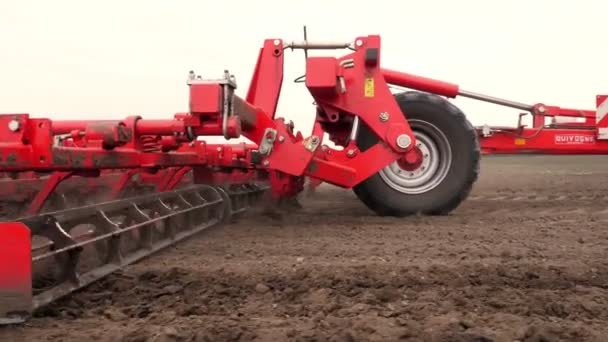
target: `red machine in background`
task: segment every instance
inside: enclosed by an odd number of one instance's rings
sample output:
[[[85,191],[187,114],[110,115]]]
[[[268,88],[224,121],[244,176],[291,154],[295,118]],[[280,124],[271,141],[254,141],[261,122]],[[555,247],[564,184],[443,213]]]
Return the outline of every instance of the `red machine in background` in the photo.
[[[464,96],[533,111],[535,115],[578,116],[579,112],[541,105],[528,106],[462,90],[457,85],[383,68],[381,67],[380,36],[370,35],[345,43],[286,42],[280,39],[267,39],[261,49],[245,99],[235,95],[235,78],[226,71],[222,79],[208,80],[189,73],[189,111],[165,120],[151,120],[138,116],[102,121],[71,121],[34,118],[26,114],[0,114],[0,170],[6,177],[1,181],[0,264],[0,323],[22,322],[37,309],[124,266],[213,225],[225,222],[258,202],[265,193],[276,203],[295,198],[303,189],[306,178],[313,187],[321,182],[352,189],[359,199],[376,214],[400,217],[413,214],[444,215],[458,207],[467,197],[478,177],[481,148],[492,153],[543,149],[558,152],[602,151],[604,144],[595,117],[602,112],[582,112],[588,120],[581,126],[520,128],[474,128],[461,111],[444,97]],[[284,78],[283,61],[286,49],[349,49],[344,57],[306,57],[305,85],[317,105],[312,135],[305,137],[275,112]],[[565,134],[593,137],[593,144],[580,150],[555,137]],[[222,136],[227,139],[246,137],[254,144],[206,144],[204,136]],[[414,90],[393,95],[388,84]],[[338,147],[332,148],[322,143],[325,135]]]
[[[494,127],[486,126],[477,128],[483,153],[488,154],[608,154],[608,106],[608,95],[596,95],[596,110],[584,110],[564,108],[541,104],[529,105],[498,99],[491,102],[527,111],[527,113],[520,114],[517,126],[513,127]],[[532,114],[532,127],[527,127],[522,124],[522,118],[528,114]],[[551,123],[547,124],[547,118],[552,118]]]

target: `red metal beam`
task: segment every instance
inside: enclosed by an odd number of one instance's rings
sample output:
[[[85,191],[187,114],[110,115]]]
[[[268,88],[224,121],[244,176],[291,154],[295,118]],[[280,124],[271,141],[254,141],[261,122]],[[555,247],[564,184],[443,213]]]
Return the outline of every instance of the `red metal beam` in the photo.
[[[519,154],[523,153],[538,154],[608,154],[608,141],[598,140],[596,130],[592,129],[551,129],[547,128],[543,129],[503,129],[494,132],[491,136],[487,137],[480,135],[480,142],[483,152],[487,154]]]

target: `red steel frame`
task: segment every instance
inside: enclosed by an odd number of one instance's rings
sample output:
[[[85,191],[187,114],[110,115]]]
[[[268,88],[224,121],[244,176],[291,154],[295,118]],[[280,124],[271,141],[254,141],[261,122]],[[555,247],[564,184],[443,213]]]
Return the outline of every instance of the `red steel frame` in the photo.
[[[521,119],[526,113],[520,114],[520,119],[516,127],[477,127],[483,154],[608,154],[608,142],[606,134],[608,127],[608,118],[606,114],[608,107],[608,95],[596,95],[596,110],[582,110],[562,108],[554,106],[546,106],[542,104],[533,105],[530,111],[532,115],[532,127],[526,127],[521,124]],[[581,118],[585,121],[556,122],[556,117]],[[545,122],[547,117],[555,118],[549,125]]]

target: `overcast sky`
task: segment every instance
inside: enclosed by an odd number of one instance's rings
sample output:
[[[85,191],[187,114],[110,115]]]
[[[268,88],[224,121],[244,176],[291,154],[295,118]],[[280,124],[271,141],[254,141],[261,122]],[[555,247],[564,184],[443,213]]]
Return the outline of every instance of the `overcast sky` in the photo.
[[[56,0],[50,1],[0,0],[0,113],[27,113],[54,118],[120,118],[127,115],[140,114],[147,118],[171,117],[173,113],[187,110],[188,91],[184,81],[191,68],[205,77],[217,78],[226,67],[236,75],[240,96],[246,93],[259,48],[265,38],[302,39],[302,25],[308,25],[309,39],[350,40],[359,35],[380,34],[382,38],[382,66],[457,83],[465,89],[532,103],[541,102],[569,107],[595,109],[595,94],[608,93],[608,46],[606,42],[608,1],[525,0],[493,1],[471,0],[445,1],[332,1],[328,0],[284,1],[206,0],[188,1],[130,0],[80,1]],[[284,89],[279,104],[279,115],[295,121],[296,127],[309,134],[314,113],[310,96],[303,85],[291,82],[304,71],[303,52],[287,52]],[[519,111],[465,99],[455,101],[474,124],[514,125]]]

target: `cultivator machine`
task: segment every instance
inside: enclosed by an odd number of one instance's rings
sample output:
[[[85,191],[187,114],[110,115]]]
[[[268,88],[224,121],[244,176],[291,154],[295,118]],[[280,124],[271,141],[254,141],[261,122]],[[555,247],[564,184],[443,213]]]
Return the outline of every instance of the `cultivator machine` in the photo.
[[[483,154],[608,154],[608,95],[596,95],[596,110],[587,110],[564,108],[556,106],[550,106],[540,103],[531,105],[493,98],[492,102],[526,111],[519,115],[519,119],[517,125],[513,127],[495,127],[485,126],[477,128],[479,135]],[[522,118],[531,114],[532,124],[530,128],[522,123]]]
[[[501,152],[548,147],[542,144],[552,140],[551,152],[597,152],[603,149],[604,122],[605,111],[575,111],[539,105],[527,106],[461,90],[457,85],[380,67],[380,36],[370,35],[345,43],[267,40],[261,48],[251,83],[244,99],[236,95],[236,79],[227,70],[221,79],[208,80],[189,72],[189,111],[163,120],[133,116],[122,119],[92,121],[54,120],[22,114],[0,114],[0,196],[0,323],[24,322],[35,310],[137,260],[211,226],[224,223],[259,202],[279,204],[293,200],[304,189],[305,179],[312,188],[322,182],[345,188],[352,188],[360,200],[378,215],[403,216],[413,214],[441,215],[453,211],[467,196],[478,176],[480,151]],[[464,96],[531,110],[537,115],[583,116],[584,124],[540,130],[540,118],[533,128],[475,128],[446,97]],[[315,102],[315,121],[311,134],[305,138],[291,123],[275,115],[282,84],[284,53],[291,48],[305,50],[305,76],[295,79],[304,83]],[[309,57],[307,51],[315,49],[347,49],[342,57]],[[209,144],[203,138],[216,135],[228,140],[245,136],[251,143]],[[393,94],[393,86],[411,89]],[[333,143],[334,148],[324,143],[325,136]]]

